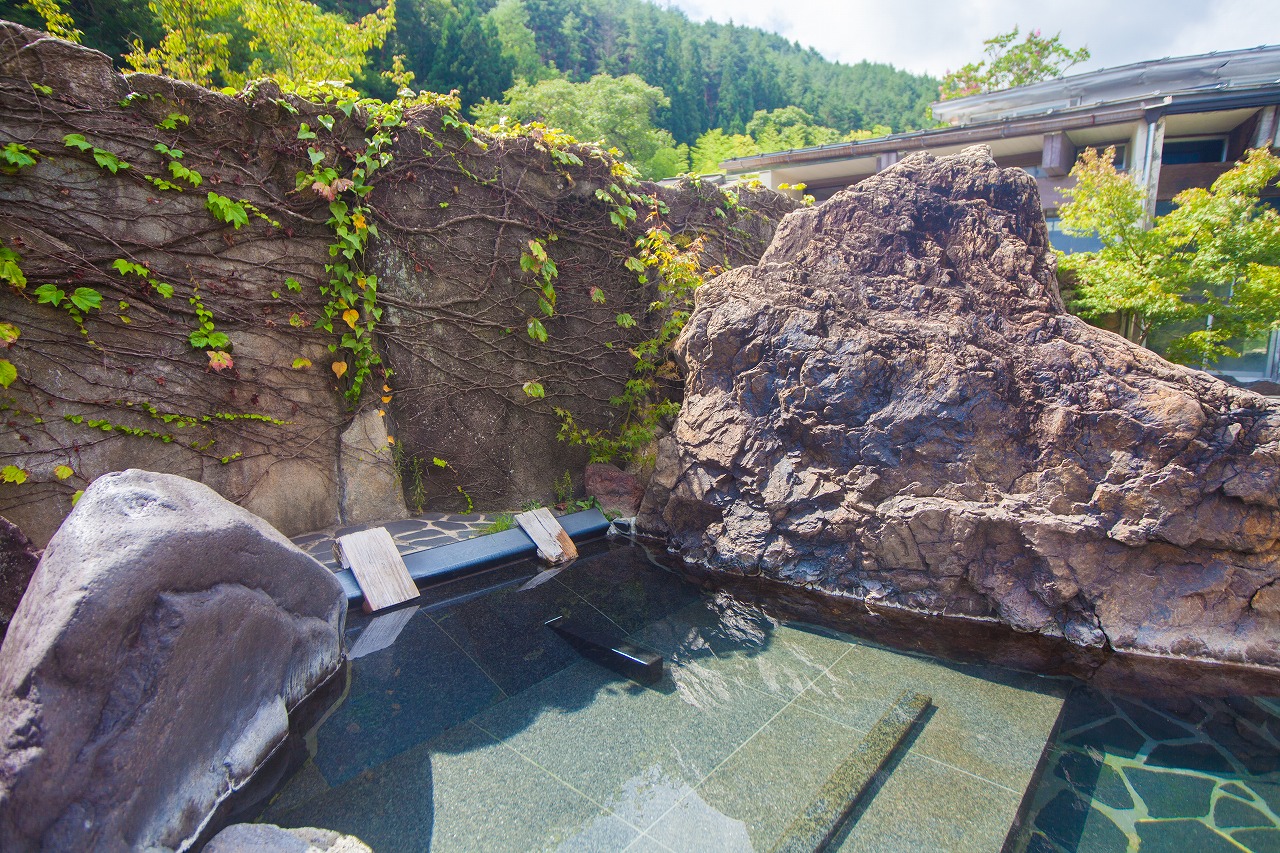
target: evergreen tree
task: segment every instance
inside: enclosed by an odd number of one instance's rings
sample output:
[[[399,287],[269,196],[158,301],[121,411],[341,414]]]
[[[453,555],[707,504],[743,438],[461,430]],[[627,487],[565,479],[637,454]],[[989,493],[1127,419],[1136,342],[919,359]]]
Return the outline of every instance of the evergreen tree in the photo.
[[[486,98],[498,98],[512,83],[513,60],[503,54],[501,41],[495,25],[472,0],[460,0],[445,19],[429,78],[431,88],[444,92],[457,89],[464,104],[475,104]]]

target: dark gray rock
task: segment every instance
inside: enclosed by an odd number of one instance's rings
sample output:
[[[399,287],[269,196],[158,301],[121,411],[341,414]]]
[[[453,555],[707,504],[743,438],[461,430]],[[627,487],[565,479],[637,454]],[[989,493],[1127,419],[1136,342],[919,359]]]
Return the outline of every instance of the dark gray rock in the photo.
[[[287,733],[288,712],[339,667],[346,600],[335,577],[259,518],[227,501],[205,486],[171,475],[132,470],[103,476],[93,483],[49,544],[0,650],[0,846],[5,851],[174,849],[195,836],[217,803],[250,776]]]
[[[0,516],[0,639],[5,634],[38,562],[38,554],[31,542],[15,524]]]
[[[283,828],[270,824],[235,824],[220,831],[204,848],[204,853],[372,853],[372,849],[358,838],[329,830],[309,827],[295,828]]]
[[[1019,169],[999,169],[983,147],[952,156],[915,155],[823,204],[788,216],[758,266],[736,268],[706,285],[677,347],[687,374],[686,400],[675,430],[663,443],[640,515],[640,529],[667,537],[689,557],[723,569],[838,590],[889,605],[957,616],[994,617],[1021,631],[1064,637],[1075,644],[1280,666],[1280,406],[1200,372],[1174,365],[1114,334],[1091,327],[1064,312],[1034,180]]]

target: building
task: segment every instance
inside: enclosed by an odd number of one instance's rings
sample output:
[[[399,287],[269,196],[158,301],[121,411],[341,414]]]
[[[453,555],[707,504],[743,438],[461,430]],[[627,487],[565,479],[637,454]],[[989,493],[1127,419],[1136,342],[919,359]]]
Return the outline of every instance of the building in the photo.
[[[1036,178],[1053,245],[1065,251],[1093,249],[1098,244],[1065,235],[1057,226],[1057,209],[1065,200],[1059,191],[1072,180],[1068,174],[1082,148],[1116,146],[1118,164],[1146,188],[1150,215],[1165,214],[1172,206],[1172,198],[1186,187],[1207,186],[1252,147],[1280,147],[1280,45],[1137,63],[934,104],[933,116],[947,126],[871,139],[737,158],[721,164],[730,178],[755,175],[768,187],[801,184],[820,201],[919,150],[948,155],[974,144],[988,144],[999,165],[1024,168]],[[1243,357],[1220,361],[1218,370],[1242,380],[1280,380],[1280,335],[1273,333],[1261,340],[1236,342]]]

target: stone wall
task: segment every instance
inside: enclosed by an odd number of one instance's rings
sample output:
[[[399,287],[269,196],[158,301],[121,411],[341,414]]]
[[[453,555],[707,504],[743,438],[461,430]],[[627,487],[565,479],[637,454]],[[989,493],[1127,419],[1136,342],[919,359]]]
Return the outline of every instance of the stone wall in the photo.
[[[378,234],[360,262],[377,277],[382,320],[376,344],[390,373],[377,368],[356,404],[344,398],[352,382],[330,370],[342,323],[332,333],[314,328],[325,306],[331,241],[328,200],[296,182],[314,148],[347,174],[365,145],[366,113],[305,102],[266,84],[232,97],[161,77],[117,74],[103,54],[0,21],[0,146],[15,142],[38,151],[36,166],[0,169],[0,244],[18,256],[27,284],[0,289],[0,321],[17,325],[21,336],[2,356],[16,365],[19,378],[1,395],[8,423],[0,438],[0,464],[26,472],[25,483],[0,483],[0,511],[42,545],[67,513],[74,494],[102,473],[132,467],[175,473],[206,483],[289,534],[407,512],[393,485],[408,484],[413,509],[510,508],[526,498],[548,498],[558,475],[580,469],[586,454],[556,440],[555,405],[573,411],[587,427],[607,429],[618,415],[608,403],[630,375],[629,347],[650,333],[652,290],[623,265],[646,226],[642,216],[619,231],[596,191],[617,181],[613,160],[586,145],[557,160],[537,136],[485,140],[449,123],[439,105],[411,111],[370,199]],[[673,228],[712,233],[708,263],[755,261],[791,202],[773,193],[747,193],[740,208],[712,187],[648,188],[669,201]],[[518,261],[529,240],[554,235],[548,252],[559,265],[557,314],[546,321],[548,344],[535,344],[525,333],[526,320],[537,312],[535,291]],[[218,369],[187,338],[201,323],[200,309],[229,340],[233,366]],[[82,328],[64,306],[41,304],[34,291],[48,282],[69,296],[80,286],[102,294],[101,307],[83,312]],[[248,222],[237,228],[214,219],[206,204],[210,192],[250,203]],[[69,133],[129,164],[114,171],[63,141]],[[158,143],[183,152],[180,164],[201,174],[199,188],[175,178]],[[169,299],[137,275],[119,273],[115,261],[144,265],[154,280],[174,287]],[[614,316],[625,311],[641,321],[634,330],[619,329]],[[521,389],[531,379],[546,387],[545,399],[530,398]],[[595,286],[607,295],[603,306],[589,298]],[[315,138],[299,138],[304,123]]]

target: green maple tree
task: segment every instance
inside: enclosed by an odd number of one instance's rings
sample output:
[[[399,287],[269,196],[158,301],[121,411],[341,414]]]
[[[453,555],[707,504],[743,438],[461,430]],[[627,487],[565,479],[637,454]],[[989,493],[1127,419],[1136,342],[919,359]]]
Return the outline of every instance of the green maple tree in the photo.
[[[1103,245],[1098,251],[1059,255],[1059,270],[1074,284],[1076,295],[1072,308],[1091,320],[1119,312],[1126,335],[1145,346],[1154,330],[1185,324],[1194,330],[1173,335],[1164,354],[1173,361],[1210,366],[1220,358],[1239,355],[1230,342],[1257,336],[1280,327],[1280,213],[1259,201],[1260,193],[1280,177],[1280,159],[1264,149],[1254,150],[1207,188],[1191,188],[1176,195],[1174,210],[1148,224],[1143,189],[1113,166],[1114,148],[1102,153],[1087,148],[1071,172],[1076,186],[1062,191],[1072,200],[1058,212],[1064,232],[1074,236],[1095,236]]]
[[[1031,31],[1019,42],[1020,29],[1015,26],[1011,31],[997,35],[984,41],[987,58],[946,73],[939,88],[940,100],[946,100],[1026,85],[1058,77],[1074,65],[1087,61],[1091,56],[1086,46],[1072,51],[1061,43],[1060,33],[1048,38],[1043,37],[1040,30]]]

